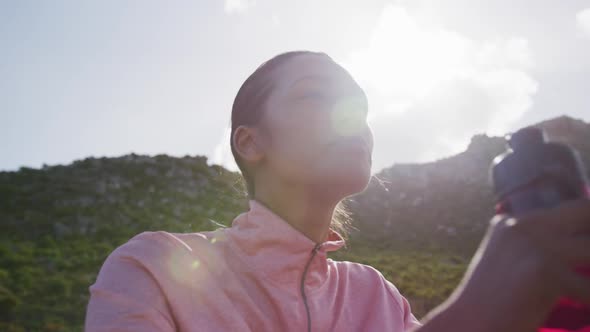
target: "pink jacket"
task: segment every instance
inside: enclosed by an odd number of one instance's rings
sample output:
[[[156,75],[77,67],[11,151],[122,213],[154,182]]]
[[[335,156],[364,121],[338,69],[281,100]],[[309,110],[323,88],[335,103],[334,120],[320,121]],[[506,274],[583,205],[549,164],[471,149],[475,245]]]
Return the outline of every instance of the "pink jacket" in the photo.
[[[94,284],[89,287],[91,296],[87,308],[85,326],[87,332],[110,331],[298,331],[382,331],[398,332],[407,331],[420,324],[411,312],[409,303],[382,274],[371,266],[345,261],[334,261],[326,257],[328,252],[336,250],[344,245],[344,241],[338,233],[332,231],[326,243],[316,244],[259,202],[250,199],[250,210],[237,216],[230,227],[208,232],[191,233],[145,232],[137,235],[113,251],[105,261]]]

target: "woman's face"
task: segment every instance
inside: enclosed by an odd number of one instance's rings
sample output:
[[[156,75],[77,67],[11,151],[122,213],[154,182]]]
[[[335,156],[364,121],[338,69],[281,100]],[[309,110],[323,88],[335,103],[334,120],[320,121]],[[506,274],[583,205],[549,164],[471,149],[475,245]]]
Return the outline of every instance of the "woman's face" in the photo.
[[[267,102],[262,122],[263,130],[268,138],[265,156],[265,166],[282,179],[296,183],[304,183],[324,189],[344,190],[347,196],[364,190],[370,178],[373,143],[373,135],[367,123],[368,106],[366,96],[363,91],[346,70],[325,56],[313,54],[304,54],[290,59],[272,73],[273,87]]]

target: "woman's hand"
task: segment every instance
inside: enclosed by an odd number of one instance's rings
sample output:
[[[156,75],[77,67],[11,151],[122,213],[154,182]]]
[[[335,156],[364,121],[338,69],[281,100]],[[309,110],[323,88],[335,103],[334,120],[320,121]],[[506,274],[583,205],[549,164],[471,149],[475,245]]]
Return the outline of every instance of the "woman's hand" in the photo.
[[[535,331],[541,326],[559,297],[566,296],[583,303],[590,304],[590,279],[582,277],[573,271],[575,266],[590,265],[590,200],[578,200],[565,203],[553,209],[536,211],[518,218],[500,215],[494,217],[486,235],[474,257],[461,284],[447,302],[426,318],[425,326],[417,331]]]

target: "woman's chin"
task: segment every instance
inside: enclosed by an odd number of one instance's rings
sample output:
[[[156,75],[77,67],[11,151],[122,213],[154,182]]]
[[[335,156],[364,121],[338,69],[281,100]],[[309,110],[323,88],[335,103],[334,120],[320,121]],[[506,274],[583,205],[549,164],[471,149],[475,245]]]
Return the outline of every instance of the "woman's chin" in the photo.
[[[359,165],[358,162],[353,164],[336,165],[333,167],[324,171],[319,174],[317,183],[321,183],[323,190],[330,190],[336,192],[344,198],[345,197],[356,194],[365,190],[369,183],[371,175],[371,166],[369,161],[364,165]]]
[[[368,171],[360,173],[355,176],[352,175],[348,178],[344,178],[343,181],[347,186],[350,189],[346,196],[356,194],[365,190],[369,183],[371,174],[370,173],[370,166]]]

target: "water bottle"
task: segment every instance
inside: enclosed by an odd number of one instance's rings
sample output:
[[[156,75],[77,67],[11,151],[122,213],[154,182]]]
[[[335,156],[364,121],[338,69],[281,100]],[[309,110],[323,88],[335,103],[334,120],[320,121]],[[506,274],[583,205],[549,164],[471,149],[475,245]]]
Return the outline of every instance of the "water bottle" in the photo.
[[[563,143],[551,142],[547,141],[544,131],[535,127],[526,127],[507,137],[508,143],[508,150],[494,159],[490,168],[490,178],[493,185],[496,202],[495,209],[497,213],[508,214],[516,217],[536,209],[544,209],[553,207],[565,201],[583,198],[590,199],[590,187],[583,164],[577,151]],[[590,307],[564,297],[558,301],[540,331],[544,332],[579,331],[590,331]],[[575,271],[587,277],[590,285],[590,266],[578,266]]]

